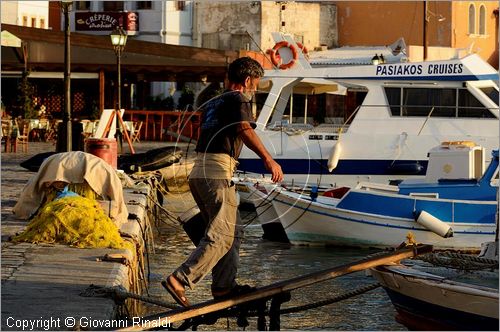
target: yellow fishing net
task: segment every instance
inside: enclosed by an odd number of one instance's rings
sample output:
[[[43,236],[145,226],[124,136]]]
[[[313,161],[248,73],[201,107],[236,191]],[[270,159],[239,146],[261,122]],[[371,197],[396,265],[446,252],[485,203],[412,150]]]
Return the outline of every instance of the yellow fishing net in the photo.
[[[133,243],[123,240],[120,235],[118,228],[113,222],[105,213],[102,208],[96,200],[80,196],[70,196],[54,200],[50,200],[56,196],[49,197],[55,193],[47,193],[48,200],[39,210],[26,229],[23,233],[13,238],[13,241],[55,243],[66,244],[81,248],[114,248],[123,249],[127,248],[135,252],[135,247]]]

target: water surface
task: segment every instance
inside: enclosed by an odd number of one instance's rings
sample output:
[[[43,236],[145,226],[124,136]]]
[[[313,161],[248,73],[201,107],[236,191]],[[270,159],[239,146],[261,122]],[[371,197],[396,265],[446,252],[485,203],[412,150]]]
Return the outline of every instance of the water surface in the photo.
[[[294,246],[263,240],[260,225],[250,225],[247,229],[240,253],[241,258],[238,279],[238,283],[262,286],[294,277],[338,266],[361,259],[377,251],[354,249]],[[381,287],[361,295],[319,308],[281,316],[281,330],[407,330],[394,320],[395,311],[388,297]],[[178,225],[161,227],[161,235],[156,236],[155,254],[150,257],[151,280],[150,285],[150,294],[172,303],[172,298],[158,283],[183,262],[194,248],[188,237]],[[292,298],[290,302],[283,304],[282,308],[293,307],[327,299],[377,281],[364,272],[358,272],[291,292]],[[211,299],[210,288],[210,275],[192,290],[188,290],[187,295],[192,303],[204,302]],[[198,327],[201,330],[242,330],[236,324],[236,319],[220,319],[215,325]],[[257,330],[256,318],[249,318],[249,330]],[[152,312],[166,311],[156,307],[151,307]]]

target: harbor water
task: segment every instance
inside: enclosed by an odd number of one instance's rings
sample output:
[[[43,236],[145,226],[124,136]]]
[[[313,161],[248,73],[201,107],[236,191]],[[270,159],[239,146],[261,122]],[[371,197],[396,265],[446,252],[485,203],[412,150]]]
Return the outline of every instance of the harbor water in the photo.
[[[298,276],[334,267],[359,260],[378,251],[346,248],[296,246],[269,241],[262,239],[263,232],[259,224],[252,223],[245,228],[245,237],[240,250],[240,267],[238,273],[238,283],[253,285],[259,287]],[[394,320],[395,311],[385,291],[380,287],[373,290],[349,299],[314,309],[281,316],[281,330],[407,330]],[[164,220],[155,239],[155,253],[150,256],[150,295],[162,300],[173,303],[173,298],[160,286],[160,281],[168,275],[187,258],[194,247],[180,225],[171,220]],[[376,282],[367,272],[358,272],[300,289],[291,292],[291,301],[283,304],[282,309],[316,302],[330,298]],[[211,276],[209,275],[192,290],[188,289],[187,295],[192,304],[211,300],[210,284]],[[199,330],[242,330],[237,326],[235,317],[228,320],[222,318],[214,325],[200,325]],[[255,212],[241,211],[242,218],[247,221],[255,219]],[[251,316],[247,330],[257,330],[257,318]],[[156,306],[152,306],[147,310],[151,313],[164,312],[168,310]],[[184,208],[191,203],[184,199],[180,199]],[[182,210],[182,206],[173,207]]]

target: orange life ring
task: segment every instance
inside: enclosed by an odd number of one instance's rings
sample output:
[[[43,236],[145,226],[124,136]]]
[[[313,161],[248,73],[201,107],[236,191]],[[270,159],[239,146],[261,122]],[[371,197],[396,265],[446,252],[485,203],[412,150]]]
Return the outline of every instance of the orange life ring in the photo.
[[[272,49],[268,50],[268,52],[270,55],[272,63],[280,69],[284,70],[290,68],[294,65],[298,58],[297,50],[296,50],[295,46],[291,44],[286,41],[282,41],[277,43],[276,43]],[[286,47],[290,49],[292,53],[292,60],[285,64],[281,63],[281,60],[278,52],[277,52],[281,47]]]

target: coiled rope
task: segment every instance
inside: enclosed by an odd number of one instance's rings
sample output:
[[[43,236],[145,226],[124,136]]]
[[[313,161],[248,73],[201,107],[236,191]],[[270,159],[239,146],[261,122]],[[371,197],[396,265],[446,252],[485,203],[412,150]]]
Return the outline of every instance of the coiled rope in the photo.
[[[457,253],[451,252],[442,252],[440,253],[432,253],[419,256],[419,260],[425,261],[434,265],[452,268],[457,268],[463,270],[478,270],[495,268],[498,269],[499,267],[499,262],[498,260],[479,257],[477,256]]]

